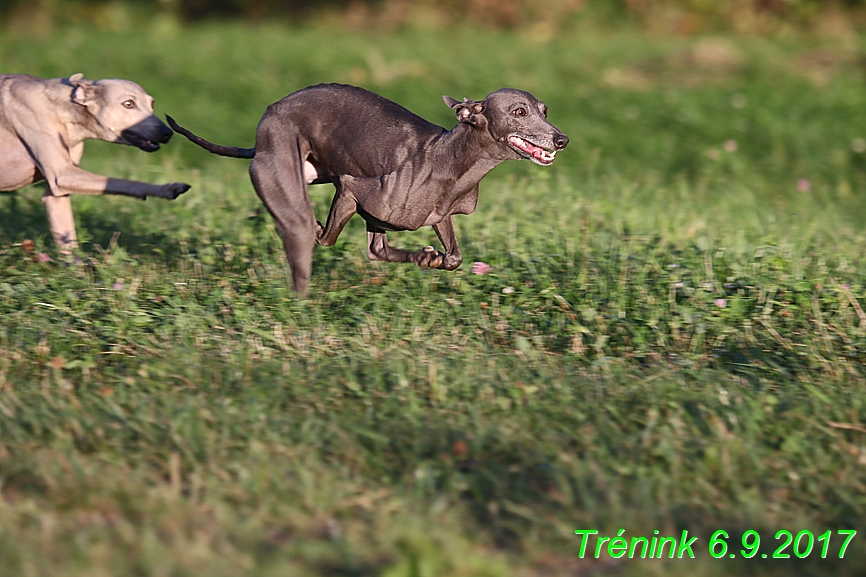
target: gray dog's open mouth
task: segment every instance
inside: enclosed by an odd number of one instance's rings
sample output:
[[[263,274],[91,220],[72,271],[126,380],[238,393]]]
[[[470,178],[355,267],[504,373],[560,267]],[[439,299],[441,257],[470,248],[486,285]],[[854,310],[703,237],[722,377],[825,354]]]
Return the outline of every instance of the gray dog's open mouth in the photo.
[[[542,166],[547,166],[553,163],[556,153],[555,151],[549,151],[544,148],[516,135],[512,135],[507,138],[509,143],[519,154]]]

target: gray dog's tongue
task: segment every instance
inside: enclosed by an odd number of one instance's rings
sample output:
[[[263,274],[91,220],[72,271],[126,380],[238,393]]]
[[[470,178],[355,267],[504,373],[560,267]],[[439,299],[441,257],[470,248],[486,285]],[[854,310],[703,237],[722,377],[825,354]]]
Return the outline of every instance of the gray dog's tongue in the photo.
[[[528,154],[543,164],[551,164],[554,160],[556,152],[549,152],[543,148],[535,145],[517,136],[511,136],[508,140],[512,144]]]

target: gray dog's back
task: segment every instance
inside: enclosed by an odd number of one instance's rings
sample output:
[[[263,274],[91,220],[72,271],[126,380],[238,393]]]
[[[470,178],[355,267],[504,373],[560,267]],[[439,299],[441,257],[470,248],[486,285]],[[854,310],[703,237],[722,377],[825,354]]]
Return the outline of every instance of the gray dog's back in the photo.
[[[292,126],[306,142],[315,160],[328,167],[337,174],[350,174],[361,177],[376,177],[390,173],[410,158],[415,158],[431,142],[447,130],[420,117],[396,103],[362,88],[340,84],[320,84],[292,93],[269,107],[263,122],[269,117],[276,119],[284,126]]]

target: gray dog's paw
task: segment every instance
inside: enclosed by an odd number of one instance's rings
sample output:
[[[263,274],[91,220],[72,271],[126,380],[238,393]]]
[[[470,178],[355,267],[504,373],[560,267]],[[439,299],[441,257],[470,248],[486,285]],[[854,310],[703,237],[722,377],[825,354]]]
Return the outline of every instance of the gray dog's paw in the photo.
[[[413,253],[413,262],[422,268],[442,268],[446,256],[431,246],[427,246],[420,250]]]

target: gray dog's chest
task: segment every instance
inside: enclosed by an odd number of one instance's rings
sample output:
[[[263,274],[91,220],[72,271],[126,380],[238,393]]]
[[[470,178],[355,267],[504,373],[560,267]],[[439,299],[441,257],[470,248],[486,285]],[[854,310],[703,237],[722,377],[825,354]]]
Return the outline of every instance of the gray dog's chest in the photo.
[[[339,177],[340,194],[351,196],[357,203],[358,211],[367,222],[385,230],[415,230],[423,226],[429,226],[456,212],[467,214],[474,210],[477,194],[477,184],[461,190],[455,187],[454,179],[428,171],[419,174],[410,162],[391,173],[376,177],[355,177],[347,174]],[[465,202],[466,197],[472,197],[472,202]]]

